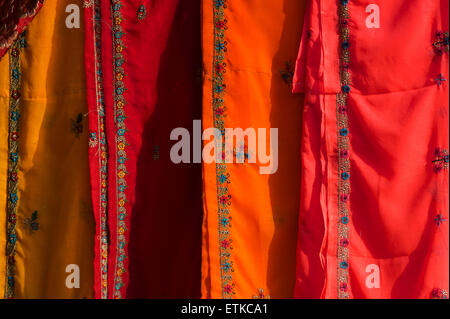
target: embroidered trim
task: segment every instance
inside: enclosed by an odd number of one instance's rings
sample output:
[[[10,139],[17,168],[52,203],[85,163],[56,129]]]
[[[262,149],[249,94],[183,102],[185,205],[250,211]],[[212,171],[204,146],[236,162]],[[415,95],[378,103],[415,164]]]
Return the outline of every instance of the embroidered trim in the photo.
[[[115,265],[114,292],[114,297],[118,299],[123,298],[122,290],[125,285],[123,281],[123,275],[126,271],[124,261],[127,257],[125,248],[128,243],[125,235],[128,230],[125,221],[128,215],[125,207],[127,200],[125,192],[127,185],[125,178],[128,173],[125,164],[127,160],[126,147],[128,146],[125,135],[127,131],[125,123],[126,115],[124,108],[127,104],[124,95],[126,89],[123,81],[125,74],[123,66],[125,62],[123,51],[125,48],[123,40],[124,32],[122,27],[123,17],[121,10],[124,6],[121,0],[112,0],[111,12],[112,20],[113,44],[114,76],[114,109],[116,132],[115,142],[116,144],[116,168],[117,188],[116,192],[117,208],[117,255]]]
[[[337,259],[337,276],[338,298],[343,299],[349,298],[349,242],[349,227],[348,227],[350,211],[349,210],[349,199],[351,191],[350,178],[350,172],[351,168],[350,161],[350,146],[348,110],[348,96],[351,90],[350,85],[350,75],[349,71],[350,55],[349,48],[350,46],[348,21],[349,17],[348,0],[339,0],[339,25],[340,47],[340,76],[341,92],[337,94],[337,126],[338,134],[337,138],[338,144],[338,156],[339,160],[338,169],[339,178],[338,193],[338,236]]]
[[[234,271],[231,253],[232,249],[232,241],[230,233],[231,229],[231,213],[229,208],[231,204],[231,198],[228,187],[230,183],[230,175],[227,171],[227,165],[221,161],[217,161],[216,166],[216,176],[218,207],[218,219],[220,264],[221,282],[222,298],[227,299],[231,299],[235,293],[235,287],[232,276]],[[227,50],[226,32],[227,28],[227,22],[225,14],[227,7],[227,0],[213,0],[214,32],[214,47],[213,54],[212,87],[213,110],[214,116],[214,127],[220,130],[223,136],[225,131],[224,122],[226,109],[224,99],[226,85],[224,79],[224,75],[226,71],[225,54]],[[222,154],[225,155],[225,141],[222,140]]]
[[[18,194],[18,181],[19,145],[19,122],[20,114],[21,80],[20,50],[26,47],[26,44],[23,33],[16,42],[13,43],[10,54],[10,88],[9,111],[9,142],[8,179],[7,188],[8,192],[7,197],[7,233],[6,254],[7,258],[6,267],[6,271],[7,281],[5,289],[5,298],[10,299],[15,297],[15,276],[16,272],[15,261],[17,235],[16,234]]]
[[[108,266],[109,244],[109,234],[107,208],[108,198],[107,193],[108,185],[107,181],[108,175],[108,156],[107,143],[105,129],[105,113],[103,83],[102,61],[101,38],[102,29],[101,22],[101,0],[92,0],[88,3],[85,2],[86,7],[92,8],[93,37],[94,41],[95,75],[96,98],[97,118],[97,132],[90,132],[90,147],[97,147],[97,153],[99,169],[98,173],[99,179],[99,221],[98,238],[99,242],[100,278],[100,299],[108,299]]]

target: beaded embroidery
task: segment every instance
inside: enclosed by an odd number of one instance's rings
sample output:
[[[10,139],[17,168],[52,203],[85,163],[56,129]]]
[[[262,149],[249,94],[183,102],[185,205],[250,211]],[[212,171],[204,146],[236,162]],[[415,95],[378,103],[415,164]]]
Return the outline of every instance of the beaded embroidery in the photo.
[[[15,294],[15,276],[16,270],[15,263],[16,245],[17,237],[16,233],[18,194],[18,175],[19,153],[18,147],[19,145],[19,120],[20,116],[21,76],[20,53],[22,49],[26,47],[26,43],[24,37],[24,33],[12,46],[10,54],[10,88],[9,111],[9,146],[8,177],[7,189],[8,193],[7,210],[7,233],[6,254],[7,258],[6,267],[6,271],[7,281],[5,293],[5,298],[8,299],[14,298]]]
[[[97,232],[99,235],[97,239],[99,241],[100,279],[101,277],[99,290],[101,299],[108,299],[108,269],[109,235],[107,209],[108,196],[107,195],[108,162],[107,143],[105,129],[105,113],[103,83],[102,63],[101,36],[102,31],[101,18],[100,0],[92,0],[86,3],[86,8],[92,8],[93,37],[94,41],[95,75],[96,96],[97,124],[96,132],[91,132],[89,145],[92,147],[97,147],[96,157],[98,158],[99,191],[99,228]]]
[[[114,297],[118,299],[122,299],[122,290],[125,285],[123,281],[123,276],[126,272],[124,261],[127,257],[125,248],[127,244],[126,235],[128,230],[125,221],[128,215],[126,209],[127,198],[125,192],[127,185],[125,178],[128,173],[126,166],[127,156],[126,152],[127,142],[125,135],[127,131],[125,121],[127,117],[124,109],[127,103],[124,94],[126,90],[123,82],[125,75],[123,66],[125,62],[123,51],[125,48],[123,40],[124,32],[122,26],[123,18],[121,10],[124,5],[121,0],[112,0],[111,11],[112,21],[114,65],[114,109],[116,132],[115,143],[116,141],[116,166],[117,188],[116,192],[117,200],[117,254],[115,266],[114,293]]]
[[[222,291],[222,297],[225,299],[231,299],[235,293],[235,286],[233,282],[232,274],[234,270],[231,254],[232,248],[232,241],[230,233],[231,225],[231,214],[229,208],[231,204],[231,198],[228,187],[230,183],[230,175],[227,171],[227,165],[219,160],[216,164],[216,174],[218,209],[218,218],[220,261],[220,267]],[[212,78],[212,90],[214,121],[214,126],[220,130],[223,136],[225,131],[224,122],[226,108],[224,102],[224,94],[226,87],[224,80],[224,74],[226,71],[225,54],[227,50],[226,32],[227,28],[227,21],[225,16],[225,12],[227,7],[226,0],[213,0],[214,26],[214,46]],[[222,140],[222,154],[225,154],[225,142]]]
[[[342,91],[337,94],[337,122],[338,134],[337,138],[338,144],[338,156],[339,160],[338,167],[338,176],[339,180],[338,189],[338,223],[337,274],[338,298],[346,299],[349,298],[349,260],[349,230],[348,226],[349,220],[349,198],[351,190],[350,183],[350,147],[348,111],[348,96],[351,90],[350,86],[350,76],[349,69],[350,57],[349,46],[350,48],[348,21],[349,17],[348,0],[339,0],[340,65],[340,82]]]

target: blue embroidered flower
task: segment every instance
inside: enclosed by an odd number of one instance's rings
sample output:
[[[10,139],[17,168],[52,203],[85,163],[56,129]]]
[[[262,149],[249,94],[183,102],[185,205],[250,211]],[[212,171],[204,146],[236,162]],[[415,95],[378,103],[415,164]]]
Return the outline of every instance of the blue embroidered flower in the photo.
[[[12,246],[13,245],[15,244],[17,239],[16,234],[10,234],[9,237],[9,242]]]
[[[348,263],[344,261],[340,263],[340,267],[343,269],[347,269],[349,265],[348,264]]]
[[[125,134],[125,130],[123,129],[119,129],[117,133],[119,136],[123,136]]]
[[[227,261],[223,263],[222,268],[224,272],[229,272],[231,270],[232,266],[230,262]]]
[[[15,280],[13,276],[8,276],[8,286],[13,287],[15,284]]]
[[[126,188],[126,186],[124,185],[120,185],[118,188],[120,192],[124,192]]]
[[[345,216],[341,218],[341,223],[346,224],[348,224],[349,220],[347,216],[346,218]]]
[[[225,217],[221,218],[221,224],[223,227],[227,227],[229,224],[229,219]]]
[[[349,1],[350,0],[341,0],[341,4],[343,5],[347,5]]]
[[[122,214],[119,214],[119,218],[122,222],[124,220],[126,215],[124,213],[120,213]]]
[[[345,137],[346,136],[350,133],[349,132],[347,128],[342,128],[340,131],[340,135]]]
[[[215,0],[215,4],[217,8],[219,8],[224,6],[224,0]]]
[[[216,47],[216,51],[220,51],[224,50],[225,46],[223,42],[219,41],[217,41],[216,44],[215,49]]]
[[[349,85],[345,85],[342,87],[342,91],[345,93],[349,93],[351,90],[350,86]]]
[[[345,172],[341,174],[342,179],[344,180],[348,180],[350,178],[350,174],[347,172]]]
[[[10,196],[10,202],[14,203],[13,204],[17,203],[18,199],[18,197],[17,193],[11,193]]]
[[[348,49],[350,47],[350,43],[348,41],[344,41],[342,44],[342,48],[344,49]]]
[[[10,154],[10,160],[15,163],[18,161],[19,157],[18,153],[16,152],[14,152]]]
[[[20,77],[20,73],[19,69],[16,68],[12,70],[12,75],[15,79],[19,79]]]
[[[224,175],[224,174],[221,174],[220,178],[219,176],[219,182],[223,184],[223,183],[227,182],[228,179],[227,176]]]
[[[118,158],[118,162],[121,164],[124,164],[126,160],[126,158],[122,156]]]
[[[11,113],[11,120],[14,121],[18,121],[20,117],[20,116],[19,112],[15,111],[14,111],[12,112]]]

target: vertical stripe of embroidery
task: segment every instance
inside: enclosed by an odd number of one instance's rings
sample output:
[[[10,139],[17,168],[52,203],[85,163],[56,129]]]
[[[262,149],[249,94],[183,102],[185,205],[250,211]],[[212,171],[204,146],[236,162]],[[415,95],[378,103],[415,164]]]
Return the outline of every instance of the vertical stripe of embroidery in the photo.
[[[97,112],[97,129],[99,136],[98,148],[99,172],[99,187],[100,191],[99,196],[99,218],[100,222],[99,229],[100,264],[101,284],[100,290],[102,299],[108,298],[108,261],[109,237],[107,211],[107,178],[108,174],[107,165],[108,158],[107,153],[107,144],[105,130],[105,112],[104,103],[103,82],[101,42],[101,17],[100,0],[95,0],[92,7],[93,19],[93,23],[95,55],[95,72],[96,90]]]
[[[121,290],[124,286],[123,275],[126,271],[124,263],[125,258],[127,258],[125,248],[127,244],[125,233],[128,232],[125,221],[127,214],[125,205],[127,201],[125,191],[127,186],[125,178],[127,174],[126,163],[127,159],[126,148],[128,145],[125,136],[127,129],[125,124],[126,116],[124,109],[126,105],[124,80],[125,74],[123,66],[125,62],[123,51],[125,48],[123,41],[124,32],[122,26],[123,18],[121,10],[124,5],[121,0],[111,0],[111,8],[113,41],[114,79],[114,110],[116,133],[115,141],[116,149],[116,178],[117,221],[117,255],[115,264],[114,297],[118,299],[122,299],[122,294]]]
[[[20,105],[21,89],[21,77],[20,54],[21,49],[25,47],[25,41],[23,33],[16,42],[12,45],[10,53],[10,89],[9,112],[9,149],[7,195],[7,234],[6,255],[7,259],[6,266],[6,270],[7,282],[5,288],[5,298],[10,299],[15,297],[15,281],[16,269],[15,260],[17,236],[16,233],[18,194],[18,174],[19,152],[18,146],[19,132]]]
[[[216,160],[216,176],[218,207],[218,218],[220,266],[222,297],[225,299],[231,299],[235,293],[235,288],[232,276],[233,270],[233,263],[231,254],[232,246],[232,241],[230,232],[231,226],[231,213],[229,208],[231,204],[231,196],[229,192],[228,186],[231,182],[230,175],[227,171],[227,165],[223,162],[225,151],[225,141],[222,139],[222,158]],[[223,75],[226,71],[225,54],[227,50],[226,34],[227,26],[227,21],[225,15],[225,11],[227,7],[226,0],[213,0],[214,32],[214,40],[212,80],[212,90],[214,121],[214,126],[221,131],[223,137],[225,132],[224,121],[226,109],[225,105],[224,96],[226,86]]]
[[[340,76],[341,92],[337,94],[337,121],[338,137],[337,135],[339,158],[338,170],[339,175],[338,192],[338,213],[339,217],[338,226],[337,269],[337,279],[338,299],[348,299],[350,294],[349,279],[349,230],[348,226],[350,213],[349,208],[349,202],[351,189],[350,180],[350,147],[348,109],[348,96],[350,92],[350,76],[349,69],[350,57],[349,48],[350,46],[348,21],[349,17],[348,0],[339,0],[339,13],[340,61]]]

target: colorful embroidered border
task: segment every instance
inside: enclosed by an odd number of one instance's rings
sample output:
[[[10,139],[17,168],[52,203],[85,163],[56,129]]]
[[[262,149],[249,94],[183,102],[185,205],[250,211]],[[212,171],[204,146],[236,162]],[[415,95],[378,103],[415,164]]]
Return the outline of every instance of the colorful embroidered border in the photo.
[[[231,255],[232,245],[232,240],[230,235],[231,221],[230,211],[231,199],[229,192],[228,186],[230,182],[230,175],[227,171],[227,165],[217,160],[216,167],[216,176],[218,207],[218,217],[219,221],[218,225],[219,235],[220,265],[222,296],[225,299],[231,299],[235,293],[232,275],[233,271],[233,263]],[[227,44],[225,35],[227,28],[227,21],[225,15],[225,11],[227,7],[226,0],[213,0],[214,32],[214,45],[212,79],[212,92],[214,119],[214,126],[220,130],[223,136],[225,131],[224,122],[226,108],[224,102],[224,94],[226,87],[224,80],[224,74],[226,71],[225,54],[227,50]],[[225,154],[225,142],[222,140],[222,154]]]
[[[92,8],[93,35],[95,51],[95,80],[96,90],[97,112],[97,132],[91,132],[90,143],[90,147],[97,147],[97,151],[99,164],[99,187],[100,191],[99,196],[99,242],[100,276],[101,280],[100,293],[100,298],[104,299],[108,299],[108,265],[109,235],[107,209],[107,181],[108,173],[107,166],[108,162],[107,149],[107,145],[105,129],[105,114],[103,84],[101,38],[101,17],[100,0],[85,2],[85,7]]]
[[[6,255],[7,256],[6,269],[7,282],[5,286],[5,298],[8,299],[14,298],[15,294],[15,277],[16,269],[15,260],[17,236],[16,233],[17,213],[18,195],[18,174],[19,152],[18,148],[20,108],[21,86],[21,77],[20,54],[21,49],[26,47],[26,44],[23,33],[16,42],[12,45],[10,55],[10,90],[9,113],[9,148],[7,196],[8,196],[7,207],[7,232]]]
[[[349,199],[351,190],[350,179],[350,147],[348,109],[348,96],[350,92],[350,76],[349,69],[350,57],[349,48],[350,46],[348,21],[349,17],[348,0],[339,0],[339,23],[340,51],[340,76],[341,92],[337,94],[337,124],[338,134],[337,139],[338,143],[339,161],[338,167],[339,173],[338,198],[338,237],[337,260],[337,276],[338,298],[343,299],[349,298],[349,247],[349,230],[348,226],[349,220]]]
[[[122,27],[123,17],[121,10],[124,6],[121,0],[111,0],[111,8],[113,41],[114,79],[114,111],[116,131],[116,172],[117,188],[116,192],[117,200],[117,254],[115,266],[114,293],[114,297],[118,299],[122,298],[121,290],[125,285],[123,281],[123,275],[126,271],[124,261],[127,257],[125,248],[127,244],[126,233],[128,231],[125,220],[127,216],[126,205],[127,200],[125,192],[127,186],[125,178],[127,174],[127,169],[125,164],[127,160],[126,149],[128,145],[125,136],[127,129],[125,124],[126,116],[124,109],[126,102],[124,95],[126,89],[123,81],[125,74],[123,66],[125,62],[123,51],[125,48],[123,41],[124,32]]]

